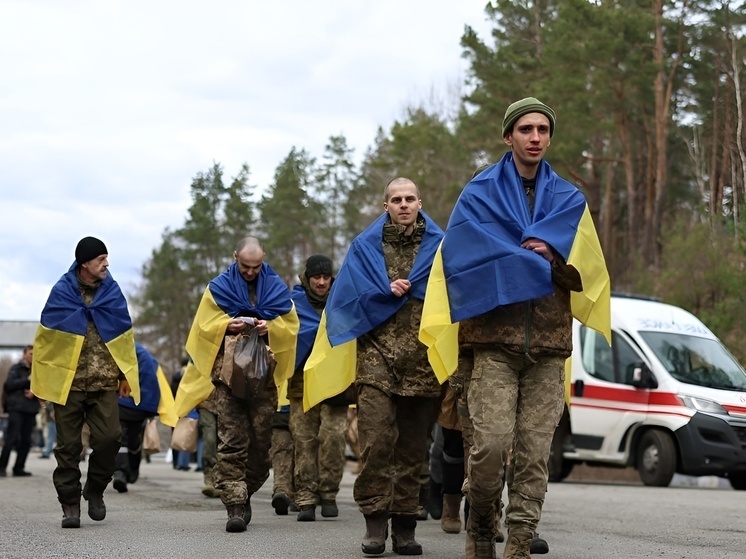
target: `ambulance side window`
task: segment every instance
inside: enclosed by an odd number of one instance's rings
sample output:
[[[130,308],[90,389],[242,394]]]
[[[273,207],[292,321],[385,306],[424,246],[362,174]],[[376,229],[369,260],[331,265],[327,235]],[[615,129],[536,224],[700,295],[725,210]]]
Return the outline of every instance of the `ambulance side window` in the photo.
[[[613,332],[613,346],[615,357],[615,363],[617,376],[623,384],[632,385],[632,378],[633,368],[628,367],[629,364],[642,362],[642,360],[629,343],[620,336]]]
[[[615,382],[614,373],[614,363],[612,350],[603,336],[594,330],[583,326],[580,331],[581,335],[581,350],[583,367],[589,374],[597,378],[610,382]]]

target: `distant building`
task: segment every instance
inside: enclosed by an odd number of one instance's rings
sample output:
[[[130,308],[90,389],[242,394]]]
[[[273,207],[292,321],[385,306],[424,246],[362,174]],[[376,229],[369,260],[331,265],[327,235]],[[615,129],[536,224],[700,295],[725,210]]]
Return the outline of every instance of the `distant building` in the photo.
[[[39,321],[4,321],[0,320],[0,352],[5,352],[9,350],[15,351],[22,350],[24,346],[32,344],[35,336],[36,331],[39,325]]]

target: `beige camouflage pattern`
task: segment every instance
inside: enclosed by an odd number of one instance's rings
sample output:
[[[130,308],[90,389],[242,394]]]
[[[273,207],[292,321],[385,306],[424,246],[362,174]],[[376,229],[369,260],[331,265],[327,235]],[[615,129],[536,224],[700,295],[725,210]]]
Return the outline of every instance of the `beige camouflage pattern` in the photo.
[[[229,387],[223,384],[217,384],[215,388],[218,411],[218,436],[217,463],[213,471],[215,488],[221,491],[221,500],[226,507],[245,503],[252,494],[259,490],[269,476],[271,436],[271,421],[277,407],[277,391],[275,383],[269,382],[263,391],[249,401],[234,397]]]
[[[81,351],[80,357],[71,387],[72,391],[94,392],[101,391],[114,391],[118,390],[120,379],[125,379],[98,332],[93,321],[89,319]],[[87,306],[92,304],[98,285],[85,284],[78,277],[78,283],[83,300]]]
[[[287,419],[288,413],[275,412],[272,423],[271,444],[270,454],[273,473],[273,495],[283,493],[292,499],[294,495],[294,484],[293,480],[294,462],[294,442],[293,437],[287,423]]]
[[[532,360],[521,354],[498,349],[480,349],[474,349],[474,364],[466,390],[466,395],[473,433],[471,437],[464,431],[465,446],[468,438],[473,438],[467,469],[468,475],[467,496],[473,511],[485,518],[498,502],[503,485],[503,473],[512,449],[512,479],[508,489],[508,504],[506,510],[506,524],[510,534],[533,534],[539,522],[547,485],[548,470],[547,463],[553,434],[562,412],[564,400],[564,358],[553,355],[535,355]]]
[[[322,403],[315,406],[304,413],[302,398],[290,398],[290,425],[295,447],[294,461],[295,465],[294,474],[295,502],[300,507],[319,504],[326,500],[334,500],[339,490],[339,486],[343,475],[345,462],[345,434],[347,427],[347,407],[330,405]]]

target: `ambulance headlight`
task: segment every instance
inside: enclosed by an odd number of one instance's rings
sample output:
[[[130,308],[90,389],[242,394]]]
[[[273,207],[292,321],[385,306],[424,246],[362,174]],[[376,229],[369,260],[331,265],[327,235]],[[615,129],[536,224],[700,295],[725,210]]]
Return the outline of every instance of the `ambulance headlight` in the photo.
[[[720,405],[714,401],[698,397],[690,396],[680,396],[681,401],[683,402],[685,406],[691,409],[702,412],[724,415],[728,415],[728,412]]]

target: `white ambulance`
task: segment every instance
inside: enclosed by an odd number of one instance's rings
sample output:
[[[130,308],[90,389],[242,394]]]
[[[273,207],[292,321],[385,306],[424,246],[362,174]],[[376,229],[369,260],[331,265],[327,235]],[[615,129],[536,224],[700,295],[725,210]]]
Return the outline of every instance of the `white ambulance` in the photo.
[[[712,475],[727,477],[734,489],[746,490],[746,372],[712,332],[692,314],[680,308],[652,300],[612,295],[611,306],[612,328],[612,348],[608,345],[603,336],[575,321],[573,327],[573,353],[567,368],[571,370],[570,403],[555,434],[550,461],[550,481],[560,481],[568,475],[575,463],[636,468],[643,483],[652,486],[667,486],[675,473],[695,476]]]

